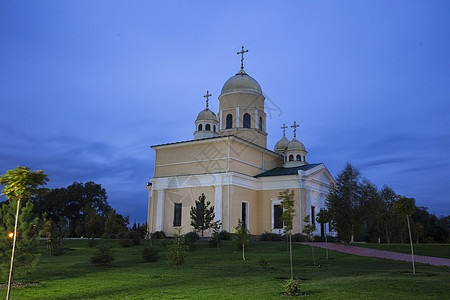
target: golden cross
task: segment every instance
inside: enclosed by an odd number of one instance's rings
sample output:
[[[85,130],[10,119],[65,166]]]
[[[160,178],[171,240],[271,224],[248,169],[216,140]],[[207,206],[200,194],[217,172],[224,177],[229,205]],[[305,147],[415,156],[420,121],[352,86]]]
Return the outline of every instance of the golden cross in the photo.
[[[285,136],[285,129],[289,128],[283,123],[283,126],[280,128],[283,129],[283,136]]]
[[[244,57],[244,53],[247,52],[248,52],[248,50],[244,50],[244,46],[242,46],[242,50],[239,52],[237,52],[237,54],[241,54],[242,55],[241,62],[241,70],[245,69],[244,68],[243,65]]]
[[[212,96],[212,94],[209,94],[209,91],[207,91],[206,95],[202,96],[206,98],[206,108],[208,108],[209,95],[210,96]]]
[[[293,128],[294,128],[294,138],[296,138],[296,128],[300,126],[296,124],[296,121],[294,121],[294,125],[290,127]]]

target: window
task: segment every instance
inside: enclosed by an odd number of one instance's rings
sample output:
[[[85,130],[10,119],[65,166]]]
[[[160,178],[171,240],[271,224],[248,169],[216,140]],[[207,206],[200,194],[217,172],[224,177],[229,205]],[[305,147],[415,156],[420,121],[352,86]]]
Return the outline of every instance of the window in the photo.
[[[259,130],[263,131],[261,130],[263,130],[262,117],[260,117],[259,120]]]
[[[242,225],[246,227],[248,230],[248,203],[244,202],[242,202],[242,210],[241,219]]]
[[[281,205],[274,205],[273,208],[273,214],[274,212],[273,219],[274,229],[282,229],[284,224],[283,223],[282,221],[283,209]]]
[[[202,131],[203,130],[202,125],[203,124],[199,124],[198,129],[198,131]]]
[[[216,125],[213,125],[213,130],[215,133],[216,129]]]
[[[211,128],[210,124],[206,124],[205,129],[206,131],[210,131],[211,129]]]
[[[289,161],[294,161],[294,157],[291,153],[291,155],[289,155]]]
[[[251,119],[250,114],[246,113],[245,113],[243,117],[243,128],[251,128]]]
[[[313,206],[311,206],[311,225],[315,226],[315,207]]]
[[[226,118],[226,129],[230,129],[232,128],[233,118],[231,114],[228,114]]]
[[[181,220],[182,208],[182,204],[180,203],[174,203],[174,211],[173,226],[181,226]]]
[[[301,157],[298,153],[296,156],[296,160],[299,161],[301,161]]]

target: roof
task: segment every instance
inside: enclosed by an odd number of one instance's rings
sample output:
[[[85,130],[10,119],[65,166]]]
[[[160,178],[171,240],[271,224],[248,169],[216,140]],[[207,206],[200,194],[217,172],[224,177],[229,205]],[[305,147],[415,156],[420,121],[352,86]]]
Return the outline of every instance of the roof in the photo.
[[[262,173],[255,176],[253,177],[261,177],[278,176],[293,175],[297,175],[299,170],[306,171],[314,168],[321,164],[322,163],[317,163],[313,164],[309,164],[295,167],[285,168],[287,167],[278,167]]]

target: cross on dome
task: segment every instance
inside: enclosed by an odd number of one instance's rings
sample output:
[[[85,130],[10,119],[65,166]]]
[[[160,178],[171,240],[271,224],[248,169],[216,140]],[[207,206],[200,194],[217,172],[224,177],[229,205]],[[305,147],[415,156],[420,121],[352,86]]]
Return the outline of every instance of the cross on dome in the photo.
[[[296,121],[294,121],[294,125],[293,125],[289,127],[294,128],[294,138],[296,138],[296,128],[300,126],[296,124]]]
[[[210,95],[208,89],[206,95],[202,96],[206,98],[206,108],[208,108],[209,97],[213,95],[211,93]]]
[[[241,54],[242,55],[241,60],[241,70],[245,69],[244,68],[243,64],[244,58],[244,53],[247,52],[248,52],[248,50],[244,50],[244,46],[242,46],[242,50],[239,52],[237,52],[237,54]]]
[[[289,128],[283,123],[283,126],[281,128],[283,131],[283,136],[285,136],[285,129]]]

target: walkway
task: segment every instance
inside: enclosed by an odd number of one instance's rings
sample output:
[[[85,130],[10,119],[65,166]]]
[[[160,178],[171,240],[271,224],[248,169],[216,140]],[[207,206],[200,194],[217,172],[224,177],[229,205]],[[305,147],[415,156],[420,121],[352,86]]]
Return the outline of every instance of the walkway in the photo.
[[[338,244],[332,243],[328,243],[328,249],[359,256],[374,257],[402,261],[411,262],[411,254],[406,254],[400,253],[373,249],[361,247]],[[414,262],[428,264],[435,266],[446,266],[450,267],[450,259],[417,255],[414,255]],[[319,247],[322,248],[326,248],[326,243],[320,242],[303,242],[299,244]]]

